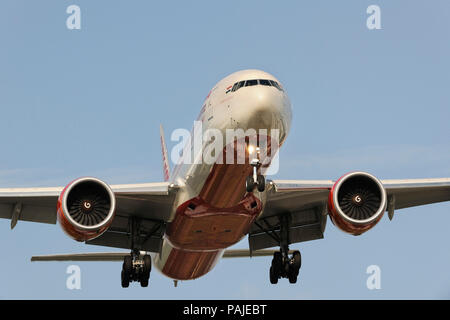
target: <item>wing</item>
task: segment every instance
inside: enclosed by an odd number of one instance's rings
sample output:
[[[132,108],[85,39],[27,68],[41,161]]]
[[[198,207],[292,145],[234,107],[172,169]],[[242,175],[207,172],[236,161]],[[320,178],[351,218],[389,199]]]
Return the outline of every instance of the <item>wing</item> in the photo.
[[[55,224],[56,222],[56,204],[59,195],[63,189],[62,187],[56,187],[54,188],[14,188],[0,189],[0,218],[4,218],[11,219],[11,228],[14,228],[18,220]]]
[[[331,180],[274,180],[269,182],[266,205],[262,214],[252,226],[249,235],[249,245],[251,250],[256,250],[278,246],[280,242],[280,216],[288,216],[290,220],[289,237],[290,243],[301,242],[323,238],[328,212],[327,203],[329,193],[335,182]],[[380,180],[386,190],[388,199],[387,210],[391,220],[395,210],[445,201],[450,201],[450,178],[439,178],[435,179]]]
[[[423,205],[447,201],[450,201],[450,178],[441,178],[439,179],[420,179],[398,180],[382,180],[382,183],[386,189],[389,198],[388,205],[388,209],[389,211],[391,220],[395,209],[400,209]]]
[[[123,259],[127,256],[129,256],[129,252],[102,252],[98,253],[58,254],[51,255],[47,255],[35,256],[31,257],[31,262],[50,262],[59,261],[63,262],[68,261],[79,261],[112,262],[123,262]],[[223,258],[234,258],[259,257],[272,256],[278,250],[267,250],[251,251],[244,249],[232,249],[224,251]],[[140,254],[143,255],[148,254],[148,252],[140,251]],[[289,254],[291,254],[295,251],[289,251]]]
[[[90,244],[130,249],[130,232],[133,222],[139,221],[140,229],[139,235],[143,250],[158,252],[161,244],[165,223],[169,220],[173,201],[177,189],[171,186],[169,182],[134,184],[110,185],[116,197],[116,214],[111,226],[103,235],[85,243]],[[0,218],[11,219],[11,228],[15,227],[19,220],[34,222],[56,224],[57,200],[64,187],[55,187],[53,188],[8,188],[0,189]]]

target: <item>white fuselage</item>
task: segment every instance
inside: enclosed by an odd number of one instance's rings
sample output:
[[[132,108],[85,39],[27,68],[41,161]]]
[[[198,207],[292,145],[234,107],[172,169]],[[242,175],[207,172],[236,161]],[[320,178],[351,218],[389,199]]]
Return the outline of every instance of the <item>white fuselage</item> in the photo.
[[[269,137],[276,134],[280,145],[283,143],[289,131],[292,115],[291,105],[288,96],[277,79],[268,73],[257,70],[244,70],[232,74],[217,83],[210,92],[204,102],[199,116],[197,126],[201,124],[202,135],[210,129],[218,129],[224,138],[220,147],[225,148],[227,141],[227,130],[241,129],[245,131],[253,129],[257,132],[265,129]],[[194,147],[194,142],[187,146],[181,158],[181,162],[175,167],[171,177],[171,182],[179,187],[179,191],[173,205],[171,220],[176,218],[178,208],[185,202],[202,195],[206,182],[211,180],[212,172],[215,167],[213,162],[203,161],[199,163],[198,159],[202,159],[203,152],[210,141],[202,139],[202,148]],[[177,246],[170,242],[170,236],[165,236],[162,251],[154,260],[156,267],[170,277],[175,277],[169,272],[164,272],[166,263],[171,255],[171,251]],[[233,203],[216,202],[215,207],[219,206],[224,208],[231,207]],[[264,203],[265,195],[255,192],[256,196]],[[249,85],[238,88],[240,81],[248,81]],[[213,264],[208,268],[208,272],[222,254],[218,254]],[[260,80],[256,85],[250,80]],[[216,190],[221,190],[219,180]],[[186,161],[185,157],[190,157],[191,161]],[[225,195],[224,188],[221,193]],[[184,250],[178,246],[178,250]],[[219,251],[223,254],[223,248]],[[198,277],[193,274],[192,278]]]

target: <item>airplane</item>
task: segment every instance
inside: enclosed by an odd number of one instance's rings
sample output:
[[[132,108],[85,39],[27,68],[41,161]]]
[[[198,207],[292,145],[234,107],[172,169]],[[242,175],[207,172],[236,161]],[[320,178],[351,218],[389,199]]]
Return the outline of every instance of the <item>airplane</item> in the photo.
[[[328,216],[336,228],[353,235],[361,235],[376,225],[385,213],[392,219],[396,210],[450,200],[450,178],[382,180],[367,172],[357,171],[346,173],[336,180],[266,180],[267,173],[275,158],[274,154],[285,142],[291,125],[292,107],[286,91],[280,81],[270,74],[260,70],[242,70],[225,77],[212,88],[205,100],[197,120],[202,126],[201,132],[211,129],[224,134],[226,130],[241,130],[253,134],[233,137],[232,141],[216,141],[219,148],[211,153],[214,161],[178,161],[172,172],[163,131],[160,126],[164,181],[138,184],[110,185],[94,177],[81,177],[63,187],[33,188],[0,188],[0,218],[11,219],[11,228],[15,227],[19,220],[60,225],[67,235],[77,241],[88,244],[131,250],[126,252],[65,254],[34,256],[31,261],[122,261],[121,287],[128,287],[131,282],[139,282],[142,287],[148,286],[152,266],[174,281],[196,279],[211,271],[221,258],[272,256],[269,272],[270,283],[274,284],[286,277],[290,283],[296,283],[301,265],[301,251],[289,249],[292,244],[323,238]],[[201,140],[201,149],[188,144],[180,153],[180,159],[200,159],[211,140]],[[227,249],[247,236],[249,250],[233,250]],[[240,146],[244,150],[243,161],[225,161],[228,156],[235,160]]]

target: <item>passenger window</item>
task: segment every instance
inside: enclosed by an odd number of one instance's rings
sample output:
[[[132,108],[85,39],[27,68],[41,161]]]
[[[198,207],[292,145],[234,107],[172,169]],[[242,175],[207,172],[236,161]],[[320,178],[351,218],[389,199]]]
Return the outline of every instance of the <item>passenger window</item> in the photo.
[[[261,85],[270,86],[271,86],[271,82],[270,84],[269,80],[261,79],[263,80],[259,80],[259,82]]]
[[[250,86],[254,86],[258,84],[258,81],[256,80],[247,80],[245,85],[246,87]]]

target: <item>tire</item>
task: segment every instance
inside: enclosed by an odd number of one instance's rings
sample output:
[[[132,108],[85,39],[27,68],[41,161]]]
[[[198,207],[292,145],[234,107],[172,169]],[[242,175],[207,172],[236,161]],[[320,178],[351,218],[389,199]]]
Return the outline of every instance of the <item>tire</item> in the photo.
[[[144,274],[148,277],[149,277],[151,270],[152,264],[150,255],[144,255],[143,259],[144,263]]]
[[[140,280],[140,283],[141,287],[147,287],[149,283],[149,278],[145,276]]]
[[[250,193],[251,192],[253,191],[254,187],[254,185],[253,176],[248,176],[246,179],[246,191]]]
[[[130,256],[126,256],[124,259],[123,265],[123,269],[126,275],[130,276],[133,270],[132,258],[131,255]]]
[[[292,259],[293,259],[293,263],[289,266],[289,270],[288,274],[289,282],[293,284],[294,283],[296,283],[301,265],[301,255],[299,251],[294,251]]]
[[[259,192],[264,192],[265,188],[265,177],[262,175],[258,175],[257,178],[257,188]]]
[[[124,274],[124,270],[122,270],[121,275],[121,284],[123,288],[128,288],[129,286],[129,278]]]
[[[288,277],[289,281],[291,284],[295,284],[297,282],[297,278],[298,274],[294,269],[289,269],[289,272]]]
[[[300,271],[301,265],[301,255],[299,251],[295,251],[293,254],[293,258],[294,262],[293,265],[297,271],[298,274],[299,269]]]
[[[277,284],[278,282],[278,273],[277,275],[273,267],[270,267],[269,275],[270,277],[270,283],[273,284]]]
[[[280,274],[280,272],[282,268],[282,259],[281,252],[278,252],[278,251],[274,253],[274,256],[272,262],[272,266],[277,274]]]

